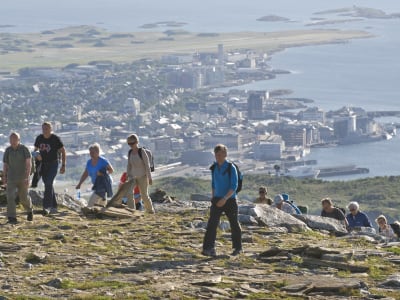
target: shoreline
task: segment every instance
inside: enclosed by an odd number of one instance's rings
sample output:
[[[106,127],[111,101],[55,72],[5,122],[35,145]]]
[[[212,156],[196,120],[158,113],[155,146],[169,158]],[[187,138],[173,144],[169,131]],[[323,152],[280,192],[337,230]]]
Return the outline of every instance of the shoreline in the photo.
[[[246,32],[220,33],[204,35],[203,33],[160,31],[151,32],[136,32],[120,34],[89,26],[80,26],[54,30],[49,30],[39,33],[18,34],[0,33],[0,37],[4,39],[0,44],[0,57],[3,63],[0,71],[15,73],[20,69],[26,67],[63,67],[71,63],[86,64],[91,61],[98,60],[110,60],[116,63],[127,63],[142,59],[157,59],[164,55],[173,54],[186,54],[198,52],[216,52],[218,44],[223,43],[226,50],[231,51],[241,49],[249,49],[263,51],[270,55],[288,48],[349,42],[350,40],[362,38],[371,38],[375,36],[367,31],[353,30],[312,29],[277,31],[279,32]]]

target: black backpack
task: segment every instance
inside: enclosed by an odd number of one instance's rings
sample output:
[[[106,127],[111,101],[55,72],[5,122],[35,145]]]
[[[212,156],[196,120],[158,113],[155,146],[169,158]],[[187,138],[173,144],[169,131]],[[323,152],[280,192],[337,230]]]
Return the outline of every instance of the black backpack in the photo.
[[[400,222],[397,221],[392,224],[390,224],[391,227],[395,234],[400,238]]]
[[[144,147],[140,147],[138,151],[139,158],[140,157],[143,161],[142,152],[143,151],[145,151],[148,157],[150,166],[150,171],[153,172],[154,172],[155,168],[154,162],[154,158],[151,150]],[[128,159],[129,161],[129,157],[132,151],[132,149],[130,149],[128,153]]]
[[[225,172],[224,173],[224,174],[228,173],[230,179],[231,177],[231,170],[233,165],[236,168],[238,176],[238,185],[236,191],[236,193],[238,193],[242,190],[243,180],[243,175],[240,170],[238,166],[233,162],[229,162],[229,166]],[[216,164],[215,162],[210,168],[211,172],[212,172],[215,170]]]

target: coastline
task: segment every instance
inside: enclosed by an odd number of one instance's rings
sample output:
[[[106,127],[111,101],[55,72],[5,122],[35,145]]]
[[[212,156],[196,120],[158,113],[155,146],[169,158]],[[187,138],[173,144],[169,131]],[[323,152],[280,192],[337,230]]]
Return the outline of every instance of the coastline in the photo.
[[[26,67],[63,67],[71,63],[85,64],[94,60],[110,60],[117,63],[124,63],[142,59],[157,59],[164,55],[175,53],[185,54],[198,52],[215,52],[218,44],[223,43],[226,50],[251,49],[266,52],[270,55],[286,48],[347,42],[353,39],[370,38],[375,36],[369,32],[358,30],[335,30],[331,29],[297,30],[291,30],[275,32],[238,32],[203,35],[200,33],[163,31],[165,32],[148,32],[144,31],[120,34],[89,26],[78,26],[32,34],[20,34],[0,33],[0,37],[6,38],[7,42],[0,43],[0,56],[2,60],[1,71],[15,73],[20,69]]]

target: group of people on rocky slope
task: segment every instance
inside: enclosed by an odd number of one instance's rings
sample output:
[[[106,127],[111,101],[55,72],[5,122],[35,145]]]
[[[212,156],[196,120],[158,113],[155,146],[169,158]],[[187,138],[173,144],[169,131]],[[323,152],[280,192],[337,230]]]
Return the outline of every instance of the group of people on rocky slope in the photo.
[[[344,224],[349,232],[356,231],[361,231],[363,230],[368,232],[375,233],[375,230],[367,214],[361,211],[359,203],[354,201],[351,202],[346,206],[350,213],[346,214],[346,209],[336,207],[330,198],[323,198],[321,201],[322,210],[321,211],[321,216],[334,219]],[[269,190],[264,186],[259,187],[259,195],[254,202],[257,203],[271,205],[289,214],[300,214],[302,206],[296,206],[293,201],[290,201],[288,194],[279,194],[275,196],[273,200],[267,196]],[[378,227],[378,234],[384,237],[388,240],[397,240],[400,235],[400,222],[397,221],[391,224],[388,223],[387,219],[383,214],[377,217],[375,221]]]
[[[33,209],[31,200],[28,194],[29,187],[37,187],[38,180],[42,179],[44,186],[43,208],[42,215],[57,214],[57,202],[53,184],[58,172],[63,175],[66,170],[66,151],[64,145],[59,136],[53,133],[52,124],[45,121],[42,125],[42,134],[36,136],[33,153],[21,141],[19,133],[13,131],[9,137],[10,145],[5,151],[3,158],[3,167],[2,180],[7,192],[7,211],[8,223],[13,224],[17,223],[16,204],[18,198],[27,212],[27,221],[33,221]],[[130,148],[124,182],[119,188],[126,191],[120,198],[125,198],[129,208],[139,208],[138,201],[134,202],[134,193],[139,194],[147,213],[154,213],[153,205],[148,192],[148,188],[152,183],[150,160],[148,154],[139,145],[139,139],[137,135],[133,134],[126,139]],[[95,143],[89,147],[90,158],[87,162],[83,173],[75,189],[79,189],[83,183],[89,176],[93,185],[93,192],[88,202],[88,206],[93,206],[97,204],[105,205],[107,196],[111,197],[113,193],[112,188],[112,180],[110,176],[114,170],[111,164],[105,157],[101,156],[101,149],[99,144]],[[33,174],[32,185],[30,178]]]

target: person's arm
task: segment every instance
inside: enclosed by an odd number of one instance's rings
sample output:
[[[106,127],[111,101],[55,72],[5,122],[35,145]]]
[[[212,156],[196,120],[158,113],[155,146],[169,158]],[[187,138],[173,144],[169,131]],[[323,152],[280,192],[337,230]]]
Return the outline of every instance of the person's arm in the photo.
[[[66,163],[66,152],[65,147],[63,147],[59,149],[60,155],[61,153],[61,158],[62,164],[60,170],[60,174],[64,174],[65,173]]]
[[[7,184],[8,168],[8,163],[4,162],[3,163],[3,184],[5,185]]]
[[[26,167],[25,170],[26,168],[25,178],[25,182],[28,187],[29,185],[29,178],[31,173],[32,163],[32,158],[30,157],[28,158],[26,158],[25,163]]]
[[[373,227],[367,215],[365,214],[364,213],[365,219],[364,226],[367,227]]]
[[[80,188],[82,184],[88,177],[88,175],[89,175],[87,170],[85,168],[85,170],[81,176],[80,180],[76,187],[76,189],[80,189]]]
[[[235,193],[238,186],[238,174],[236,169],[232,163],[230,166],[231,170],[230,171],[231,174],[230,179],[230,188],[227,193],[224,197],[227,200],[231,198]]]
[[[152,185],[152,177],[151,173],[150,164],[149,158],[145,150],[142,148],[141,152],[144,164],[145,165],[146,175],[148,179],[149,185]]]
[[[111,164],[108,164],[106,168],[108,172],[108,174],[112,174],[114,171],[114,170]]]
[[[218,207],[220,207],[224,206],[229,199],[234,195],[238,185],[238,175],[236,169],[233,165],[230,165],[231,169],[230,182],[230,188],[226,194],[217,204]]]

